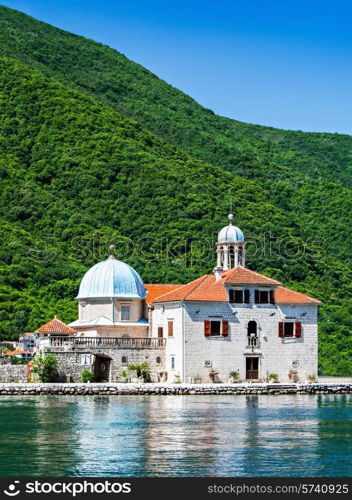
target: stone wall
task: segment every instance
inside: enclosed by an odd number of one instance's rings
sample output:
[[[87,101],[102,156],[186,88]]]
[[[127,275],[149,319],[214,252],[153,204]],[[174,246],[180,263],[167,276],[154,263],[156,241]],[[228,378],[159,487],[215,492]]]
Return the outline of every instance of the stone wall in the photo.
[[[27,365],[17,365],[5,364],[0,366],[0,383],[21,382],[27,382]]]
[[[257,395],[322,394],[352,394],[352,384],[244,384],[204,384],[200,385],[182,384],[141,384],[104,383],[98,384],[92,383],[84,384],[80,383],[70,384],[0,384],[0,395],[8,396],[13,395],[49,395],[53,394],[58,395],[201,395],[222,395],[226,396],[237,395]]]
[[[122,370],[126,370],[130,364],[138,364],[143,362],[147,362],[151,369],[152,381],[159,381],[165,366],[165,349],[161,347],[125,348],[117,348],[95,347],[91,349],[86,348],[73,351],[59,351],[51,352],[57,356],[58,364],[58,380],[64,382],[79,382],[81,378],[81,374],[84,369],[88,369],[94,372],[94,364],[98,356],[103,356],[111,359],[109,370],[107,377],[110,382],[118,381],[118,377]],[[124,356],[128,362],[121,363]],[[160,363],[157,363],[157,358],[160,358]]]
[[[352,384],[352,377],[334,376],[327,376],[319,375],[318,380],[320,384],[347,384]]]

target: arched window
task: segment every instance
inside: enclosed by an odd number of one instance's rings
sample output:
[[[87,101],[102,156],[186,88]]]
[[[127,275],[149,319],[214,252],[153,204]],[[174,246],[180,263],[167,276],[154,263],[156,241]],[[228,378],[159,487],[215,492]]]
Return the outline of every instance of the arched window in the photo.
[[[250,321],[248,324],[247,328],[248,342],[248,346],[254,347],[257,346],[258,339],[257,338],[257,325],[256,321]]]
[[[161,363],[161,358],[158,356],[156,359],[156,363],[159,364]]]
[[[249,321],[247,328],[248,336],[253,336],[253,333],[256,338],[257,334],[257,322],[255,321]]]
[[[122,364],[125,365],[128,363],[128,359],[127,356],[122,356],[121,361]]]

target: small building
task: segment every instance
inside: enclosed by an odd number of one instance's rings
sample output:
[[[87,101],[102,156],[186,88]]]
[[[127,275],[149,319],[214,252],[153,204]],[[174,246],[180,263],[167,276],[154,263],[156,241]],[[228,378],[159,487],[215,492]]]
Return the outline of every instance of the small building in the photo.
[[[32,332],[27,332],[22,334],[19,338],[19,346],[20,346],[26,351],[33,352],[36,346],[36,335]]]
[[[31,360],[33,356],[33,352],[31,351],[26,351],[22,349],[16,349],[13,351],[9,352],[4,355],[9,358],[14,357],[27,361],[29,361]]]

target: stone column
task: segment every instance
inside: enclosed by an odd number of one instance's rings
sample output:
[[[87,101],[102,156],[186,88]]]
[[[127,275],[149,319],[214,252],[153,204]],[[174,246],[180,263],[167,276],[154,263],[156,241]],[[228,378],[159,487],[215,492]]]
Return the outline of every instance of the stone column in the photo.
[[[239,264],[239,248],[237,244],[235,244],[234,249],[234,256],[235,260],[234,265],[236,268]]]
[[[228,270],[229,268],[228,260],[229,254],[229,249],[227,245],[225,246],[224,247],[224,260],[223,267],[224,271]]]

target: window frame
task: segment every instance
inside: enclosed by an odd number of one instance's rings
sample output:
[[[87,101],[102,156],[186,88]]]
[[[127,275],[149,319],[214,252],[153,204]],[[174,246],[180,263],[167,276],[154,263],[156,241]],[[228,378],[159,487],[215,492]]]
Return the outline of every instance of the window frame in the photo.
[[[302,322],[291,319],[292,320],[279,321],[278,324],[278,336],[283,339],[285,338],[289,339],[296,338],[302,338],[303,326]],[[284,333],[285,329],[285,325],[287,325],[288,324],[293,325],[293,335],[285,335]]]
[[[210,319],[210,336],[213,337],[221,337],[222,333],[222,320],[215,320]],[[218,323],[218,325],[219,333],[213,333],[212,328],[212,324],[214,323]]]
[[[283,338],[295,338],[295,322],[293,321],[284,321],[283,324]],[[286,325],[288,325],[292,326],[292,336],[291,334],[289,335],[286,334]]]
[[[121,321],[131,321],[131,306],[128,304],[121,304],[120,309],[120,313]],[[128,311],[128,319],[126,319],[123,317],[124,315],[123,311]]]
[[[269,290],[255,289],[254,298],[254,303],[257,304],[275,304],[275,296],[273,288]],[[263,300],[263,294],[266,294],[266,300]]]
[[[176,357],[175,355],[171,355],[170,358],[170,370],[173,371],[175,370],[176,363],[175,361]]]
[[[229,303],[234,304],[249,304],[250,302],[250,289],[247,288],[243,289],[230,288],[229,291]],[[237,293],[237,298],[236,296]],[[240,293],[240,298],[239,296]]]

